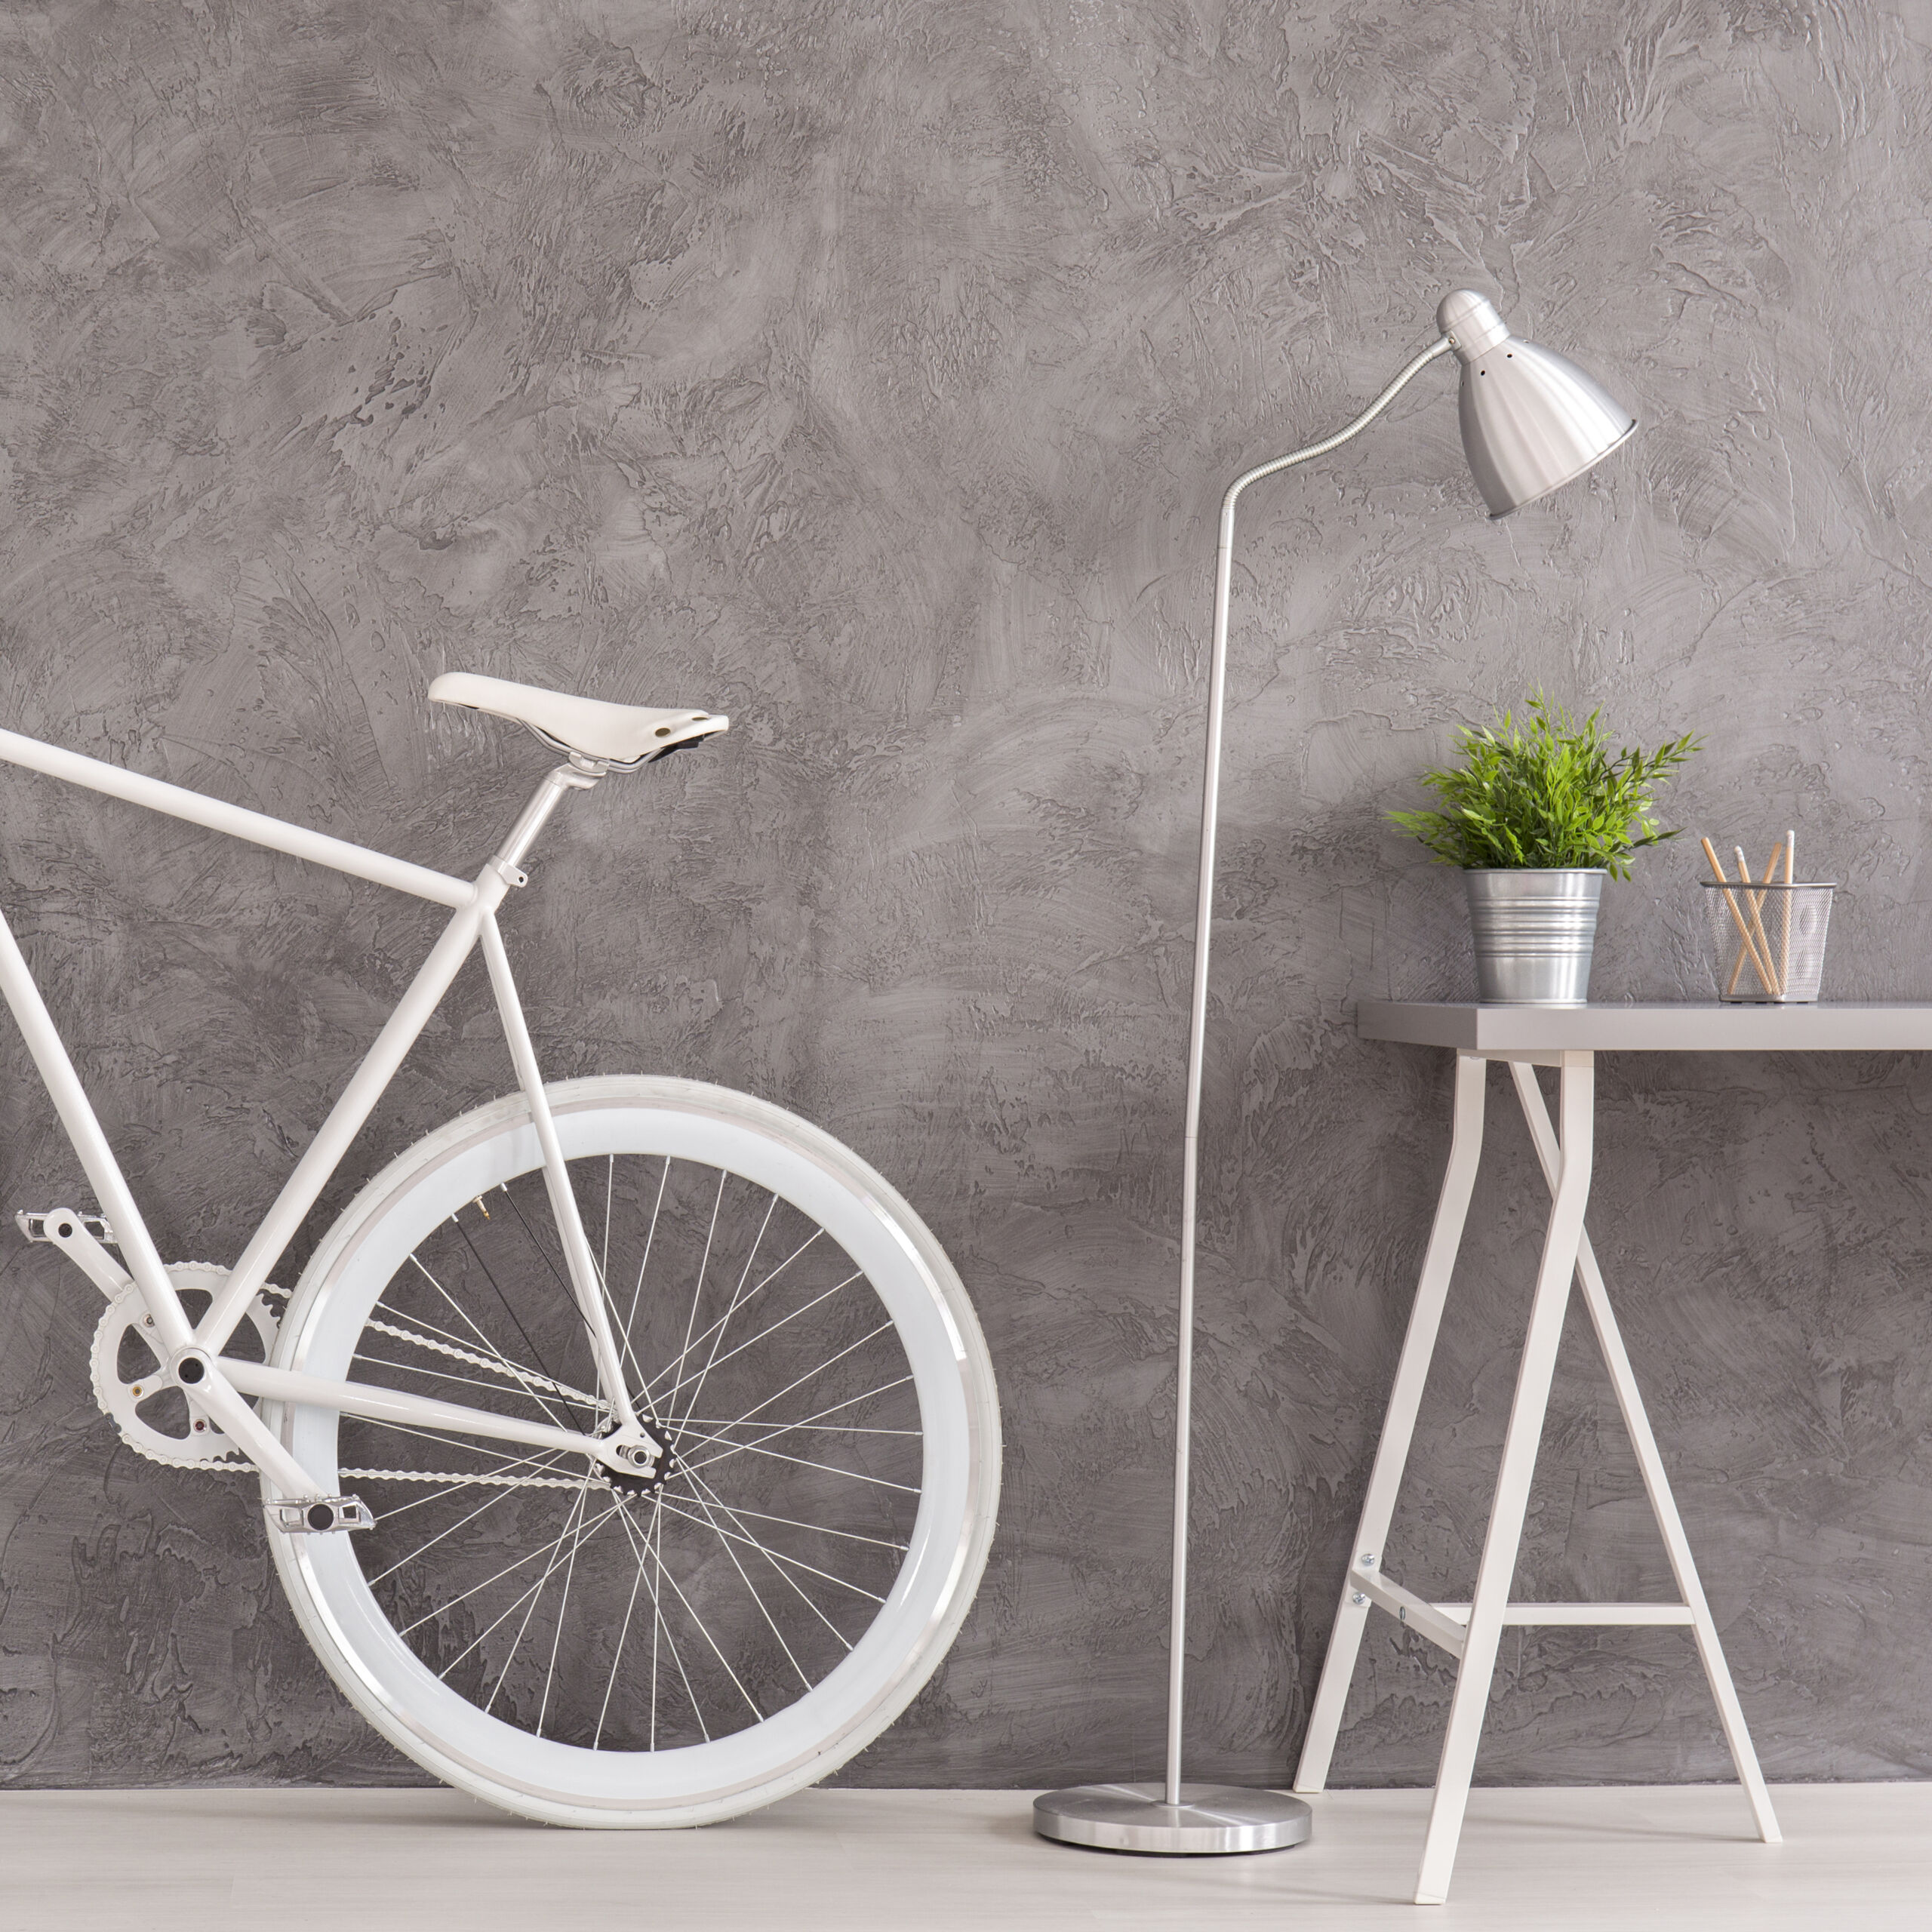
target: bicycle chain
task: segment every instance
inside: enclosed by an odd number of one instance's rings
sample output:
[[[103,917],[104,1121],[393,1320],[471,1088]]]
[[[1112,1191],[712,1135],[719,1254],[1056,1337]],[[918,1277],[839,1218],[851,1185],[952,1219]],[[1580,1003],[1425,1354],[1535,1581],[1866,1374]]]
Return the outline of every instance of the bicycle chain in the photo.
[[[366,1327],[480,1367],[529,1392],[547,1392],[562,1400],[600,1412],[608,1412],[611,1405],[605,1399],[577,1389],[537,1372],[518,1369],[474,1352],[371,1317],[365,1323]]]
[[[599,1475],[587,1478],[541,1476],[514,1476],[493,1474],[461,1474],[453,1472],[355,1468],[340,1469],[339,1475],[344,1479],[393,1481],[441,1484],[451,1486],[466,1484],[508,1487],[540,1487],[575,1490],[584,1487],[610,1489],[612,1486]]]
[[[600,1413],[608,1412],[612,1405],[605,1398],[596,1397],[537,1372],[521,1369],[469,1349],[372,1317],[365,1322],[366,1327],[477,1367],[527,1391],[545,1392]],[[263,1291],[287,1301],[290,1291],[270,1287]]]

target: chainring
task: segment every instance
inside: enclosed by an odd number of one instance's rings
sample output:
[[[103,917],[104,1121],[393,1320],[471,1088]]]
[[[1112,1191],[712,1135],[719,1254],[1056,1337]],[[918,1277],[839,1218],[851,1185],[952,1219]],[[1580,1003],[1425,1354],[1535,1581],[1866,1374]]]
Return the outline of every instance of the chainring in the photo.
[[[96,1331],[89,1360],[97,1403],[115,1422],[125,1442],[146,1459],[171,1467],[251,1467],[229,1439],[162,1366],[150,1318],[136,1286],[131,1282],[112,1299]],[[230,1272],[225,1266],[194,1263],[169,1266],[166,1272],[177,1292],[213,1297]],[[277,1316],[259,1294],[244,1311],[243,1325],[253,1327],[266,1361],[272,1350],[278,1328]]]

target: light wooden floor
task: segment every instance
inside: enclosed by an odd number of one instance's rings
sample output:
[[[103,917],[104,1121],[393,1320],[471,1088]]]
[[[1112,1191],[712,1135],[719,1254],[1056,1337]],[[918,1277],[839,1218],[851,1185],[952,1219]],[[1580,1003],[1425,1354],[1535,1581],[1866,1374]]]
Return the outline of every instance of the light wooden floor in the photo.
[[[1278,1928],[1283,1932],[1478,1927],[1484,1932],[1678,1932],[1678,1928],[1871,1932],[1932,1927],[1932,1783],[1782,1787],[1775,1794],[1788,1841],[1770,1848],[1748,1838],[1745,1801],[1732,1787],[1480,1790],[1473,1793],[1451,1904],[1429,1909],[1405,1903],[1420,1845],[1426,1792],[1336,1792],[1317,1798],[1314,1841],[1287,1853],[1190,1861],[1123,1857],[1048,1844],[1031,1834],[1027,1793],[817,1791],[703,1832],[565,1832],[518,1824],[448,1792],[214,1791],[0,1795],[0,1922],[8,1932],[223,1932],[330,1927],[356,1932],[537,1932],[606,1924],[648,1932],[953,1932],[953,1927]]]

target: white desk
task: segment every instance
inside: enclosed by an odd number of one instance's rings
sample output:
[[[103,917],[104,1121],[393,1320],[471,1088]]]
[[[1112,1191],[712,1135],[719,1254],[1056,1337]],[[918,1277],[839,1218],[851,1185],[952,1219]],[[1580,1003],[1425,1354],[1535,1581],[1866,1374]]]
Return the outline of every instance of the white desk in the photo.
[[[1692,1631],[1738,1775],[1764,1841],[1779,1840],[1778,1826],[1641,1399],[1583,1223],[1592,1161],[1595,1056],[1599,1052],[1932,1051],[1932,1004],[1758,1007],[1701,1004],[1597,1005],[1573,1009],[1362,1001],[1356,1022],[1361,1038],[1453,1049],[1457,1054],[1451,1152],[1339,1609],[1295,1781],[1297,1792],[1323,1788],[1369,1611],[1380,1608],[1458,1659],[1458,1670],[1415,1895],[1418,1904],[1445,1901],[1502,1629],[1509,1625],[1681,1625]],[[1471,1601],[1429,1602],[1390,1580],[1383,1557],[1480,1158],[1487,1068],[1492,1060],[1507,1063],[1552,1200],[1497,1488]],[[1509,1598],[1572,1278],[1577,1282],[1603,1355],[1674,1575],[1677,1601],[1633,1604],[1513,1602]],[[1560,1140],[1535,1077],[1537,1065],[1559,1069]]]
[[[1771,1051],[1932,1051],[1932,1003],[1898,1004],[1724,1005],[1716,1004],[1593,1004],[1577,1008],[1484,1006],[1470,1003],[1363,1001],[1358,1006],[1357,1031],[1364,1039],[1437,1046],[1499,1059],[1527,1053],[1550,1057],[1564,1051],[1674,1052]]]

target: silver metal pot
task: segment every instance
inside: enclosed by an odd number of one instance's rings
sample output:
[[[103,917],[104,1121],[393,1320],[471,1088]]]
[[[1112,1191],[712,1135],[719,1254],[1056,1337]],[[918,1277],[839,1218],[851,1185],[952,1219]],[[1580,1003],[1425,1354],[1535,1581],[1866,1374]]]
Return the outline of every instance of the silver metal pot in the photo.
[[[1487,1004],[1577,1007],[1586,1004],[1601,891],[1606,873],[1601,869],[1471,869],[1464,872],[1474,943],[1478,1001]]]

